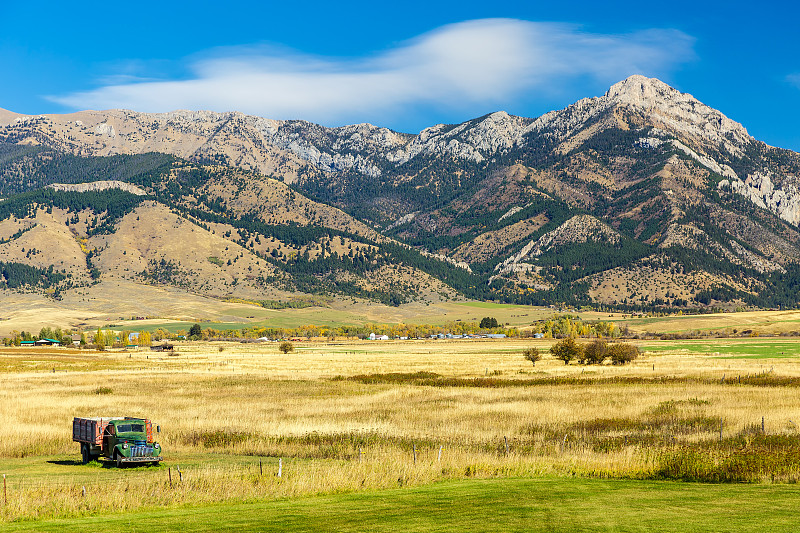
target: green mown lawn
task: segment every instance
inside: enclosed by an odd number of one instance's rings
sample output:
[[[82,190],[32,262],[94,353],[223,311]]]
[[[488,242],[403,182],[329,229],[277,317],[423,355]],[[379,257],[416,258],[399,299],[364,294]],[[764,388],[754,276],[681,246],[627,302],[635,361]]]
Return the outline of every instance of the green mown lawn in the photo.
[[[712,485],[671,482],[613,481],[550,478],[460,481],[375,492],[262,502],[161,509],[131,514],[24,523],[0,524],[0,531],[122,531],[126,533],[168,531],[237,531],[241,532],[270,531],[413,532],[454,531],[462,532],[537,531],[560,532],[600,531],[629,532],[740,532],[745,531],[794,532],[800,530],[800,487],[793,485]]]
[[[715,354],[720,358],[755,359],[771,359],[792,358],[800,356],[800,342],[793,341],[783,342],[768,342],[751,340],[729,342],[721,341],[705,343],[675,341],[652,345],[644,345],[640,346],[641,351],[658,352],[679,352],[683,350],[694,353],[710,355]]]

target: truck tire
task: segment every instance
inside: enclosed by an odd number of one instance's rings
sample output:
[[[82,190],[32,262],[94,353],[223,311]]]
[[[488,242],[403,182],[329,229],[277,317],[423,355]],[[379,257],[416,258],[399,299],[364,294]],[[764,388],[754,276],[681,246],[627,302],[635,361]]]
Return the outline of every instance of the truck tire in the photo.
[[[124,464],[122,461],[123,457],[122,456],[119,452],[115,452],[115,459],[116,467],[118,468],[122,468]]]
[[[81,444],[81,449],[82,463],[85,464],[89,463],[91,460],[91,456],[89,450],[89,448],[87,444]]]

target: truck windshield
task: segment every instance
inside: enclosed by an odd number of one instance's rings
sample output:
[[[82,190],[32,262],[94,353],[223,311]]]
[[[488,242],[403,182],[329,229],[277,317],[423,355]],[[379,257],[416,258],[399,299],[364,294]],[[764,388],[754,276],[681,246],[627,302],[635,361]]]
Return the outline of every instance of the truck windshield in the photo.
[[[116,425],[118,433],[122,433],[137,432],[142,433],[145,431],[144,424],[138,423],[134,423],[130,424],[120,424]]]

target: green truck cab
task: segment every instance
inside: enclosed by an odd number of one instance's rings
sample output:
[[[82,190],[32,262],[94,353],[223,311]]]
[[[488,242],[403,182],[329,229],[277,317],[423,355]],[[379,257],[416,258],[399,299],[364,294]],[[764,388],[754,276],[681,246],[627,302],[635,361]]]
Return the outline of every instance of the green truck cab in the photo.
[[[73,418],[73,441],[81,443],[82,462],[87,463],[96,458],[114,461],[117,467],[132,463],[139,464],[145,463],[158,464],[162,459],[162,450],[160,444],[153,439],[152,423],[147,419],[130,417],[96,417],[92,418]]]

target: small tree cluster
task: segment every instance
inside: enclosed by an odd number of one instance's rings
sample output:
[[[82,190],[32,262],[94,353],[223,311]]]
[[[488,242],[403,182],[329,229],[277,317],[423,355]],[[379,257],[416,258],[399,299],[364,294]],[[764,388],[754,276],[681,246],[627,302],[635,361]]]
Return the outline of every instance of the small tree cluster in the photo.
[[[567,364],[576,358],[580,364],[602,364],[609,357],[614,365],[622,365],[630,362],[637,358],[640,352],[636,346],[626,343],[617,343],[609,344],[602,339],[598,339],[584,346],[577,343],[571,336],[554,344],[550,349],[550,353],[558,359],[562,360]]]
[[[543,334],[545,338],[554,338],[559,339],[571,336],[574,337],[590,337],[611,338],[619,336],[621,332],[613,322],[585,322],[579,316],[567,314],[553,317],[549,319],[536,322],[532,325],[533,327],[527,332],[531,335],[538,333]]]
[[[492,317],[483,317],[478,326],[482,329],[487,329],[498,328],[499,324],[496,318]]]
[[[115,341],[115,336],[113,332],[109,330],[104,331],[100,328],[98,328],[94,336],[93,341],[97,350],[102,351],[108,347],[113,345]]]

